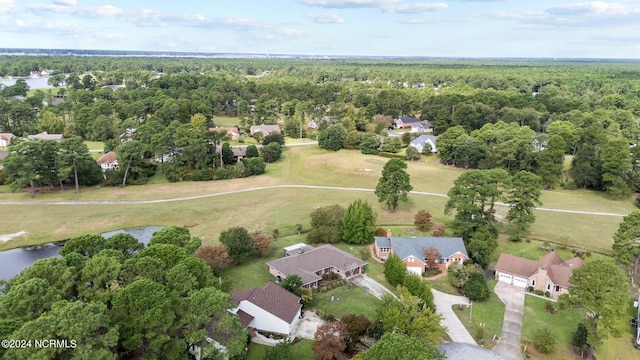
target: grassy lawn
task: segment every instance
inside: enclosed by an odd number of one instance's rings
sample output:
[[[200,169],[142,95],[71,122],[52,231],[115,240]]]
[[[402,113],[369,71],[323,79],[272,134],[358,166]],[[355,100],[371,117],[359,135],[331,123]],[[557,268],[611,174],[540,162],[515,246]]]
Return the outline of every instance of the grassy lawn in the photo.
[[[214,122],[216,126],[225,127],[231,127],[238,126],[240,122],[240,118],[238,117],[218,116],[214,116],[213,121]]]
[[[87,145],[88,149],[91,150],[100,150],[101,152],[103,151],[105,146],[104,142],[96,141],[84,141],[85,145]]]
[[[484,331],[484,335],[483,340],[486,348],[491,348],[496,344],[492,342],[494,335],[501,336],[504,314],[506,306],[500,300],[493,291],[496,281],[489,281],[488,285],[491,291],[489,299],[482,302],[474,302],[471,307],[461,306],[453,305],[453,310],[472,336],[477,339],[477,330],[483,323]]]
[[[545,299],[527,295],[525,298],[525,306],[523,316],[523,323],[521,343],[529,345],[528,350],[533,354],[535,359],[567,359],[571,352],[571,345],[570,345],[572,334],[576,329],[578,324],[584,317],[585,313],[583,309],[579,308],[573,308],[560,311],[555,314],[551,314],[545,310]],[[550,354],[539,354],[532,345],[534,338],[533,334],[535,330],[545,327],[550,328],[556,336],[556,344],[555,351]],[[610,357],[603,357],[608,359]]]
[[[306,339],[304,339],[293,345],[291,349],[293,355],[295,359],[306,360],[312,360],[314,359],[312,347],[314,341]],[[268,346],[252,343],[249,346],[249,350],[246,359],[249,360],[262,360],[268,348]]]
[[[318,206],[337,204],[347,205],[358,197],[369,201],[377,213],[380,227],[397,226],[399,234],[422,235],[418,233],[409,233],[414,214],[421,209],[427,209],[433,216],[434,221],[443,222],[451,218],[443,214],[446,198],[418,194],[410,195],[408,203],[401,203],[397,212],[391,213],[377,199],[372,192],[313,189],[279,189],[244,192],[216,197],[150,204],[104,204],[69,206],[43,205],[39,201],[111,201],[152,200],[196,196],[270,185],[298,184],[369,188],[375,188],[382,168],[388,159],[346,150],[331,152],[312,146],[288,147],[283,154],[282,161],[267,166],[267,174],[257,177],[221,181],[201,182],[167,183],[162,175],[155,176],[149,185],[120,187],[83,188],[81,194],[76,194],[71,190],[40,193],[33,200],[26,192],[8,193],[5,187],[0,187],[0,201],[22,202],[26,205],[9,205],[13,216],[0,218],[1,233],[11,233],[24,230],[28,233],[21,241],[11,241],[0,248],[59,240],[87,232],[102,232],[130,226],[159,225],[176,225],[190,226],[194,234],[203,238],[205,244],[215,244],[219,233],[230,226],[244,226],[251,229],[293,228],[296,223],[308,225],[309,213]],[[622,218],[616,217],[554,213],[536,211],[537,221],[531,228],[530,237],[557,242],[564,236],[569,236],[571,246],[583,246],[594,251],[609,252],[612,242],[612,236]],[[627,213],[634,209],[633,200],[612,201],[599,193],[587,191],[545,191],[543,195],[545,206],[571,209],[621,213]],[[407,164],[415,191],[446,193],[452,185],[454,179],[464,170],[441,165],[434,156]]]
[[[314,293],[314,299],[309,305],[309,307],[316,309],[319,315],[326,314],[330,314],[337,318],[341,318],[345,315],[350,314],[364,315],[370,319],[374,319],[376,314],[376,310],[380,304],[382,302],[362,289],[356,286],[348,284],[326,292],[320,293]],[[334,297],[334,302],[330,302],[332,294]]]
[[[630,300],[627,309],[627,313],[623,320],[623,332],[622,336],[618,338],[610,337],[603,342],[600,346],[597,346],[595,351],[597,358],[604,359],[629,360],[640,358],[640,350],[632,346],[636,335],[635,330],[629,324],[630,319],[637,316],[637,309],[633,307],[633,301]]]
[[[447,276],[445,276],[435,280],[428,280],[427,283],[434,289],[447,294],[456,295],[460,295],[455,287],[451,285],[449,281]]]

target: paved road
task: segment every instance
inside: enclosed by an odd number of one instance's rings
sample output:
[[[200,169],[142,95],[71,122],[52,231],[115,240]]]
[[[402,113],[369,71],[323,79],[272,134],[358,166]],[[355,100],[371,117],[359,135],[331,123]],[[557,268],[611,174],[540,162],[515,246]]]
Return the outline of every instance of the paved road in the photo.
[[[374,192],[376,189],[364,188],[338,187],[330,186],[305,185],[289,184],[287,185],[277,185],[261,187],[256,187],[230,191],[185,197],[151,200],[110,201],[40,201],[36,200],[32,201],[0,201],[0,205],[112,205],[135,204],[147,204],[162,203],[193,200],[240,193],[273,189],[300,188],[311,189],[349,191]],[[552,208],[545,208],[539,207],[535,209],[539,211],[592,215],[622,217],[628,214],[622,214],[602,212],[572,210]],[[410,191],[411,194],[423,195],[441,197],[449,197],[445,194],[419,191]],[[508,206],[503,203],[496,203],[497,205]]]
[[[361,274],[361,275],[354,278],[351,281],[356,285],[377,298],[380,299],[386,294],[389,294],[396,297],[392,292],[382,285],[376,281],[372,279],[365,274]]]
[[[474,339],[467,330],[453,311],[452,306],[460,304],[465,305],[469,305],[469,299],[465,297],[452,295],[448,294],[432,289],[437,313],[443,316],[443,325],[447,327],[447,332],[453,343],[465,343],[475,345],[477,344]]]
[[[518,287],[501,282],[498,282],[493,290],[506,305],[504,317],[501,339],[493,348],[493,350],[500,353],[513,360],[523,360],[520,350],[520,343],[524,304],[525,293],[523,288]]]

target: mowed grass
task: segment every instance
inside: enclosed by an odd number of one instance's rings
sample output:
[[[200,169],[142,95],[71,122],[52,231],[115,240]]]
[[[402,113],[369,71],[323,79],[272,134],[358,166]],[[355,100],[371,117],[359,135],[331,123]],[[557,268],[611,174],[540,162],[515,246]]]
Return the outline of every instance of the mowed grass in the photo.
[[[314,340],[304,339],[292,345],[291,350],[294,359],[305,360],[314,360],[314,354],[312,349],[313,341]],[[269,347],[265,345],[251,343],[249,346],[249,350],[246,359],[249,360],[260,360],[264,359],[266,352]]]
[[[332,315],[338,319],[349,314],[363,315],[372,320],[376,317],[376,312],[381,303],[381,301],[357,286],[348,284],[329,291],[321,293],[314,293],[314,299],[308,306],[315,309],[320,316],[325,314]],[[330,302],[333,295],[334,301]]]
[[[378,223],[382,226],[411,226],[416,211],[423,209],[429,210],[437,222],[447,222],[451,217],[442,214],[447,198],[427,195],[411,194],[407,203],[401,203],[397,212],[390,213],[384,204],[379,204],[372,192],[388,159],[346,150],[331,152],[313,145],[287,148],[279,162],[267,165],[267,174],[255,177],[222,181],[167,183],[160,173],[148,185],[120,187],[85,187],[80,194],[75,194],[72,189],[62,192],[55,190],[39,194],[33,200],[27,192],[9,193],[7,187],[0,187],[0,201],[23,202],[19,205],[2,205],[6,216],[0,217],[0,228],[3,234],[25,230],[28,234],[23,238],[0,246],[4,248],[64,239],[87,232],[102,232],[130,226],[159,225],[176,225],[190,226],[194,234],[202,237],[206,243],[216,243],[218,234],[230,226],[270,229],[276,227],[292,227],[297,223],[308,225],[310,212],[320,206],[335,204],[346,206],[353,200],[361,198],[370,202],[378,214]],[[595,251],[610,252],[612,237],[622,217],[557,213],[536,211],[537,221],[531,228],[530,234],[533,238],[557,242],[564,236],[570,237],[570,246],[582,246]],[[544,206],[580,210],[608,212],[626,214],[634,209],[632,200],[613,201],[599,193],[587,191],[545,191],[543,195]],[[437,193],[447,193],[454,181],[464,170],[438,164],[436,157],[432,156],[407,164],[414,190]],[[127,201],[171,199],[203,195],[212,197],[150,204],[47,205],[41,201]],[[320,185],[362,189],[367,191],[353,191],[322,189],[285,188],[242,192],[246,189],[286,184]],[[213,196],[226,191],[240,191],[236,194]],[[501,207],[498,211],[505,212],[507,208]]]
[[[493,290],[496,284],[495,279],[488,282],[490,292],[490,296],[487,300],[480,302],[474,302],[471,307],[454,305],[453,310],[472,336],[478,341],[478,328],[484,327],[484,335],[482,339],[485,348],[491,348],[496,344],[492,341],[494,336],[501,337],[503,320],[506,306],[497,296]]]
[[[571,338],[578,325],[585,315],[585,311],[581,308],[572,308],[559,311],[555,314],[550,313],[545,310],[545,303],[547,300],[533,296],[525,295],[525,306],[523,316],[523,323],[521,339],[521,343],[528,345],[528,350],[534,354],[534,358],[539,359],[558,359],[558,360],[570,358],[571,352]],[[538,329],[548,327],[555,335],[556,342],[555,351],[549,354],[542,354],[535,350],[533,345],[534,337],[534,332]]]
[[[102,153],[106,144],[104,142],[96,141],[84,141],[84,144],[87,145],[88,149],[91,150],[100,150]]]
[[[216,126],[227,127],[238,126],[240,122],[240,118],[238,117],[218,116],[214,116],[213,121]]]

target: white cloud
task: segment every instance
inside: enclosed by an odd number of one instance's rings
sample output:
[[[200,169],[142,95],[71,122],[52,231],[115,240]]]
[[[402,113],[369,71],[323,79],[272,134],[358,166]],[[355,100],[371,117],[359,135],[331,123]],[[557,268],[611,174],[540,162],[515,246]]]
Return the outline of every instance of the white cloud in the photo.
[[[68,14],[74,16],[94,18],[101,17],[113,17],[125,14],[124,10],[114,6],[109,5],[103,6],[91,6],[87,7],[79,6],[55,5],[39,4],[35,4],[28,6],[29,11],[30,11],[37,15],[46,16],[50,13]]]
[[[77,1],[75,0],[57,0],[53,2],[58,5],[69,6],[73,6],[77,5]]]
[[[0,0],[0,15],[4,15],[9,14],[16,12],[18,8],[15,4],[15,0]]]
[[[448,8],[448,4],[441,2],[436,3],[423,3],[405,4],[395,5],[389,6],[384,9],[385,12],[393,13],[414,14],[423,13],[434,12]]]
[[[496,12],[481,14],[476,14],[477,17],[490,18],[502,20],[514,21],[522,24],[553,28],[564,27],[579,27],[583,28],[604,27],[617,27],[637,24],[640,16],[640,6],[634,5],[630,2],[622,3],[613,3],[598,1],[593,2],[589,2],[554,6],[542,11],[533,11],[520,13],[506,12]]]
[[[309,19],[310,19],[314,22],[320,24],[340,24],[344,23],[344,19],[334,12],[325,12],[327,13],[312,14],[308,14],[304,16]]]
[[[305,5],[317,7],[346,9],[347,8],[382,8],[396,3],[401,0],[299,0],[299,2]]]

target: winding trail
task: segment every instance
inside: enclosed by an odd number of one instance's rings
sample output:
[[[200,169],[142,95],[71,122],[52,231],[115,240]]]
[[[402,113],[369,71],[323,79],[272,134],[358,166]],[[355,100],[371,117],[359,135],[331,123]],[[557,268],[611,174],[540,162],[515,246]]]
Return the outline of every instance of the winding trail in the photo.
[[[276,189],[289,189],[293,188],[326,190],[347,191],[374,192],[376,189],[366,188],[338,187],[330,186],[311,185],[285,184],[260,187],[255,187],[237,190],[183,197],[170,198],[166,199],[144,200],[103,201],[31,201],[27,202],[15,201],[0,201],[0,205],[125,205],[146,204],[165,203],[194,200],[240,193]],[[623,217],[628,214],[623,214],[603,212],[574,210],[552,208],[538,207],[534,209],[539,211],[588,215]],[[447,194],[420,191],[411,191],[410,194],[422,195],[448,198]],[[503,206],[509,206],[505,203],[497,202],[496,205]]]

